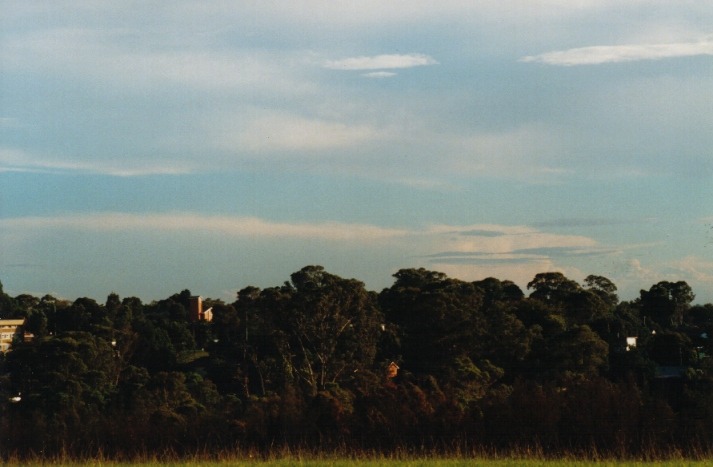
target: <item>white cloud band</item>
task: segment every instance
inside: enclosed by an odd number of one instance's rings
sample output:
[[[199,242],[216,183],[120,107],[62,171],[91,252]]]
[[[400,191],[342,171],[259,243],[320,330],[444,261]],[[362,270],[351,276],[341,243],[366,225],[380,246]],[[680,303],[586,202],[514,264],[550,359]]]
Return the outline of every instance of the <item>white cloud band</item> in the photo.
[[[361,56],[326,62],[324,66],[329,69],[344,70],[372,70],[401,69],[422,66],[435,65],[439,63],[430,56],[423,54],[385,54],[374,56]]]
[[[705,40],[704,41],[683,43],[630,45],[598,46],[576,48],[560,51],[554,51],[532,56],[527,56],[520,59],[521,62],[533,62],[559,66],[595,65],[607,63],[616,63],[647,60],[656,60],[670,58],[706,55],[713,55],[713,41]]]
[[[285,238],[356,242],[383,241],[394,239],[409,244],[408,250],[440,258],[444,257],[443,250],[449,251],[448,255],[495,255],[499,257],[525,250],[539,249],[546,250],[558,247],[566,247],[587,250],[599,250],[598,245],[593,239],[581,236],[552,234],[524,226],[507,226],[486,224],[466,226],[434,225],[418,229],[393,228],[374,225],[336,222],[296,223],[279,222],[253,217],[209,215],[189,212],[142,214],[115,212],[104,212],[61,216],[39,217],[27,217],[0,219],[0,228],[7,232],[46,232],[54,230],[73,230],[97,232],[114,232],[129,231],[162,232],[211,233],[236,237]]]
[[[53,217],[29,217],[0,220],[0,226],[5,230],[35,232],[56,229],[102,232],[136,231],[159,232],[214,233],[238,237],[246,237],[275,238],[284,237],[342,241],[366,241],[398,237],[407,234],[406,230],[384,228],[365,224],[352,224],[333,222],[309,223],[280,223],[253,217],[211,216],[192,213],[138,214],[110,212]]]

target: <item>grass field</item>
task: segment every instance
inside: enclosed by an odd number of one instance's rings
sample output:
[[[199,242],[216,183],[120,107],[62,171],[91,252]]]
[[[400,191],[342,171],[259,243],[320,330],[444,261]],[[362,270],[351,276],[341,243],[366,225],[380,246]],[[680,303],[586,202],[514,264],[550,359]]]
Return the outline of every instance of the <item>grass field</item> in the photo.
[[[291,459],[289,460],[253,462],[247,461],[195,462],[162,462],[134,463],[88,462],[80,465],[74,462],[64,463],[29,463],[7,464],[5,465],[42,466],[129,466],[134,467],[139,466],[154,467],[169,466],[198,467],[220,467],[239,466],[284,467],[292,466],[303,467],[345,467],[349,466],[366,467],[428,467],[432,466],[439,467],[570,467],[609,466],[614,467],[643,466],[659,466],[663,467],[672,466],[711,466],[711,461],[658,461],[654,462],[608,461],[601,462],[593,461],[520,460],[442,460],[378,461],[337,460],[316,460],[308,461]]]
[[[537,460],[515,459],[490,460],[480,459],[440,459],[384,460],[349,460],[343,459],[325,460],[282,459],[278,460],[258,461],[240,460],[202,463],[202,462],[131,464],[150,466],[166,465],[191,467],[196,466],[224,467],[231,466],[280,467],[296,466],[307,467],[346,467],[350,466],[365,467],[418,467],[422,466],[449,467],[517,467],[538,467],[542,466],[551,467],[626,466],[707,466],[711,465],[711,461],[697,461],[675,460],[650,462],[638,461],[586,461],[564,460]]]
[[[449,467],[582,467],[596,466],[600,467],[659,466],[663,467],[674,466],[706,466],[713,465],[712,460],[697,460],[673,459],[658,461],[609,460],[545,459],[527,459],[523,458],[499,459],[467,458],[421,458],[405,459],[383,458],[361,459],[335,458],[309,458],[297,456],[270,459],[241,458],[217,460],[169,460],[155,459],[132,462],[117,462],[101,459],[80,462],[59,460],[39,459],[33,461],[9,462],[4,465],[41,466],[61,466],[154,467],[165,466],[188,467],[225,467],[236,466],[259,467],[346,467],[350,466],[365,467],[418,467],[422,466]]]
[[[386,451],[374,450],[350,450],[345,447],[329,450],[273,446],[261,451],[236,447],[236,449],[218,452],[207,448],[192,455],[181,455],[171,450],[160,452],[146,452],[132,457],[101,455],[87,457],[81,460],[68,456],[47,457],[39,456],[28,459],[0,459],[0,465],[19,466],[102,466],[113,467],[134,466],[157,467],[161,466],[192,467],[226,467],[235,466],[258,467],[345,467],[349,466],[366,467],[415,467],[424,466],[447,467],[570,467],[687,466],[713,466],[713,458],[710,450],[693,449],[685,452],[673,449],[652,448],[643,451],[642,457],[631,457],[627,455],[605,455],[593,449],[574,452],[548,453],[539,446],[533,446],[512,451],[484,450],[457,450],[436,452],[427,449]]]

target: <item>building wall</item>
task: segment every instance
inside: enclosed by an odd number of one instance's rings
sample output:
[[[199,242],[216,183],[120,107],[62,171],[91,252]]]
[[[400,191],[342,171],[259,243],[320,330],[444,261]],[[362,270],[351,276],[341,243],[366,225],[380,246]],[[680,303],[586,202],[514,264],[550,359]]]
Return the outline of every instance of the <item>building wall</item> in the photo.
[[[192,322],[199,321],[203,313],[203,309],[202,298],[201,296],[190,296],[190,301],[189,320]]]
[[[23,340],[25,340],[25,334],[22,329],[24,323],[24,319],[9,319],[7,320],[0,320],[0,352],[7,352],[10,348],[15,338],[18,337]]]

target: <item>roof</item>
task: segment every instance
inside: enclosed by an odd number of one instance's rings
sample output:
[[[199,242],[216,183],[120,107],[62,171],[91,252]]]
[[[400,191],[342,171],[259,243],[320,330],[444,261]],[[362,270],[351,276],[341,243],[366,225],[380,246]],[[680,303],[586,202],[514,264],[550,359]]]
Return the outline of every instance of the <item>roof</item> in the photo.
[[[0,326],[20,326],[24,324],[25,320],[23,319],[0,319]]]

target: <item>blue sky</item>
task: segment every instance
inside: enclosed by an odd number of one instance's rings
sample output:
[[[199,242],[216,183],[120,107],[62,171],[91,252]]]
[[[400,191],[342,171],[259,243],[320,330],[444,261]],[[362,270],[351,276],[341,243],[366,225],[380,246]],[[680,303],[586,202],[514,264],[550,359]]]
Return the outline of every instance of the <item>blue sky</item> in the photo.
[[[587,274],[605,275],[616,283],[624,300],[661,280],[687,280],[701,303],[713,301],[713,4],[698,1],[520,0],[480,1],[241,1],[0,1],[0,279],[9,293],[53,294],[70,299],[85,295],[102,301],[111,291],[151,301],[187,288],[202,296],[232,300],[238,288],[278,286],[303,265],[320,264],[333,273],[362,280],[373,291],[389,286],[396,269],[422,266],[468,281],[492,276],[525,285],[537,272],[560,271],[580,283]]]

